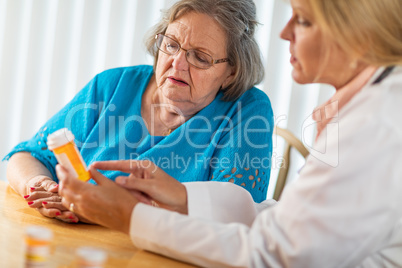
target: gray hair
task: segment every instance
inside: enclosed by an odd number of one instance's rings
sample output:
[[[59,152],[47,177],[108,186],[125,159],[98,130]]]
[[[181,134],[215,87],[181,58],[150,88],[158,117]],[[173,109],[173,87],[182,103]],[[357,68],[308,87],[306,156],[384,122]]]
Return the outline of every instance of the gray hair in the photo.
[[[250,88],[263,80],[264,74],[264,68],[260,51],[254,36],[255,30],[258,23],[256,19],[256,6],[252,0],[182,0],[177,2],[170,8],[163,12],[163,16],[160,22],[155,25],[148,33],[146,37],[145,42],[148,52],[154,56],[154,69],[158,60],[158,50],[155,44],[155,35],[159,33],[164,34],[169,24],[177,19],[182,15],[191,12],[195,12],[208,15],[214,19],[222,28],[226,34],[227,40],[227,51],[230,65],[233,66],[234,74],[234,79],[226,88],[222,89],[225,101],[235,100]]]

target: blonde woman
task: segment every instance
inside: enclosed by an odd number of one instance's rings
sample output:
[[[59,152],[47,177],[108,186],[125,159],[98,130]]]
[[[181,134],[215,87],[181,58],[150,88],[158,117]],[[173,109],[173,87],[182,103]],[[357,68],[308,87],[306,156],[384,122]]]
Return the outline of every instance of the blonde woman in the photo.
[[[123,206],[118,202],[97,202],[85,197],[96,190],[71,178],[60,165],[57,169],[62,179],[61,193],[65,204],[75,203],[76,212],[107,226],[130,234],[134,244],[138,247],[206,267],[375,267],[402,267],[402,126],[400,116],[402,109],[402,2],[398,0],[291,0],[293,15],[281,34],[282,38],[289,41],[294,80],[299,83],[328,83],[335,87],[336,93],[326,104],[318,109],[315,116],[320,122],[314,149],[321,152],[327,150],[328,156],[339,160],[335,167],[311,155],[300,174],[300,178],[286,188],[279,202],[266,201],[262,204],[255,204],[249,194],[234,185],[218,183],[199,183],[180,184],[159,170],[143,169],[128,162],[96,163],[90,171],[99,184],[104,184],[102,197],[106,200],[122,195],[131,199]],[[131,176],[118,178],[117,182],[129,191],[120,188],[100,175],[94,168],[131,171]],[[132,196],[134,190],[140,191],[164,206],[188,216],[140,203]],[[113,219],[107,217],[107,210],[121,209],[121,216]],[[327,124],[339,124],[335,134]]]

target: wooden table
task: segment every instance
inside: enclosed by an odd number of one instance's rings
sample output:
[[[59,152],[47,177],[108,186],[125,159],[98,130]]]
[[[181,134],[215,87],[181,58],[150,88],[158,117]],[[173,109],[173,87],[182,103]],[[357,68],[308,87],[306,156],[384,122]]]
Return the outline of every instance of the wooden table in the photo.
[[[166,268],[195,267],[190,265],[167,258],[135,248],[128,236],[122,233],[99,226],[84,224],[67,224],[55,219],[46,218],[40,214],[34,209],[28,207],[25,201],[10,188],[6,182],[0,180],[0,267],[7,268],[24,267],[25,260],[24,253],[24,230],[27,225],[38,225],[50,228],[53,232],[54,237],[51,247],[50,267],[75,267],[75,258],[74,254],[76,249],[81,246],[90,246],[100,248],[104,250],[108,253],[108,259],[105,267],[151,267]]]

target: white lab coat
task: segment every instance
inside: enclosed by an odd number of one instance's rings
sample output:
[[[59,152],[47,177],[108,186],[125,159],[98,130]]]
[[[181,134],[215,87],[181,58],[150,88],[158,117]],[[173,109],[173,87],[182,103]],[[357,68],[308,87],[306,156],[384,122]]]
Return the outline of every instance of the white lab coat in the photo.
[[[247,191],[236,185],[218,182],[196,182],[186,184],[190,217],[141,204],[134,208],[131,218],[130,234],[134,244],[141,248],[206,267],[299,267],[303,268],[342,267],[402,267],[402,67],[398,67],[379,84],[371,85],[381,70],[377,71],[369,83],[342,108],[337,117],[329,124],[333,127],[320,135],[297,180],[286,187],[278,204],[270,200],[255,205]]]

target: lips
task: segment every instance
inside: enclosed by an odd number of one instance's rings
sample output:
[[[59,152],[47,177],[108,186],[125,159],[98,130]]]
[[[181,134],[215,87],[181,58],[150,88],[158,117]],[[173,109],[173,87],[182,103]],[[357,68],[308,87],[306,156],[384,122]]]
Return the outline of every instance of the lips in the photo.
[[[291,54],[290,63],[293,64],[297,62],[296,56],[295,58],[293,55],[292,56]]]
[[[183,86],[187,86],[188,84],[187,82],[177,77],[175,77],[171,76],[167,78],[174,84],[180,85]]]
[[[290,47],[289,50],[291,56],[290,59],[290,63],[293,64],[297,62],[297,59],[294,55],[294,51],[292,47]]]

